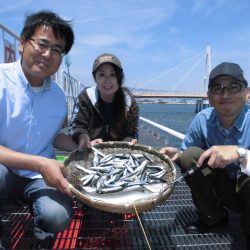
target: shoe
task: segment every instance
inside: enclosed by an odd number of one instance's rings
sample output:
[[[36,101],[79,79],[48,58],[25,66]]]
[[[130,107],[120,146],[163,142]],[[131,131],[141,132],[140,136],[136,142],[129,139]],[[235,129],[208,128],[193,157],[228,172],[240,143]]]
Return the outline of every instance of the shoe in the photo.
[[[227,226],[229,221],[228,215],[226,214],[222,220],[213,225],[207,225],[203,222],[198,219],[198,220],[193,221],[187,225],[185,229],[186,229],[187,233],[194,234],[204,233],[205,232],[211,229],[219,229],[223,228]]]
[[[52,238],[54,237],[54,233],[49,233],[44,231],[40,228],[38,227],[34,227],[34,234],[36,238],[40,240],[44,240],[49,237],[53,237]]]

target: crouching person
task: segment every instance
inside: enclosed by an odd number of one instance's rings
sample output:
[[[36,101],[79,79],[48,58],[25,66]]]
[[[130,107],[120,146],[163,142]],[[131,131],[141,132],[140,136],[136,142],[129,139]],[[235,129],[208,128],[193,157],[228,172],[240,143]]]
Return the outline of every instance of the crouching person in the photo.
[[[2,208],[7,200],[23,198],[30,204],[34,218],[34,235],[41,240],[56,233],[68,228],[73,213],[72,200],[68,182],[64,176],[64,168],[63,164],[55,160],[55,154],[53,144],[60,132],[66,115],[66,99],[62,88],[50,78],[58,69],[62,61],[63,55],[68,53],[74,43],[74,34],[69,22],[62,19],[54,13],[47,11],[41,11],[27,17],[20,37],[19,51],[21,55],[21,59],[14,63],[0,64],[0,105],[1,109],[0,122],[0,204]],[[70,140],[65,145],[71,145],[73,150],[75,145],[68,136],[64,136],[58,141],[56,146],[64,150],[63,141]],[[2,235],[5,228],[2,222],[0,228]]]
[[[227,208],[241,213],[242,219],[242,226],[245,232],[248,246],[250,250],[250,165],[249,157],[250,141],[249,130],[250,132],[250,112],[249,107],[246,103],[248,96],[247,88],[248,84],[239,65],[234,63],[226,62],[218,65],[211,71],[209,79],[208,94],[209,101],[212,107],[204,110],[197,114],[192,122],[182,143],[183,154],[174,148],[168,147],[161,149],[161,152],[166,154],[173,160],[179,164],[183,172],[187,169],[194,166],[202,167],[200,171],[187,178],[187,182],[191,190],[193,200],[198,212],[198,220],[190,222],[186,227],[187,232],[192,233],[203,233],[210,229],[228,226],[228,217]]]

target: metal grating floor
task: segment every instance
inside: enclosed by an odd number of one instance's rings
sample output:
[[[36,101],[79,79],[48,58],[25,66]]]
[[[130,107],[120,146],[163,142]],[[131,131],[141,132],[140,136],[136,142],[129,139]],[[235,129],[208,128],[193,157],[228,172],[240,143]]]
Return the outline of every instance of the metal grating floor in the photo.
[[[36,240],[33,235],[33,219],[27,207],[15,207],[11,206],[6,208],[0,216],[4,223],[5,229],[2,242],[6,249],[106,249],[117,249],[121,250],[144,249],[149,249],[148,245],[140,226],[136,215],[130,214],[123,215],[103,212],[90,207],[84,207],[80,209],[75,206],[75,213],[69,229],[59,234],[53,239],[42,241]],[[191,235],[185,233],[183,226],[189,221],[196,218],[196,214],[188,186],[183,182],[176,184],[175,189],[170,198],[159,206],[149,211],[139,214],[151,248],[156,250],[161,249],[222,249],[245,250],[245,240],[240,224],[240,219],[238,215],[230,212],[230,222],[227,228],[219,231],[214,231],[204,234]]]

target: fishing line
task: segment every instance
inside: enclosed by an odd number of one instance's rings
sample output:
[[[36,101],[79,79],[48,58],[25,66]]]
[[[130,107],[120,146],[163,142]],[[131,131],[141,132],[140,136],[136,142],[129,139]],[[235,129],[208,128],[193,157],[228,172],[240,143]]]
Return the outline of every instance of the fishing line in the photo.
[[[135,204],[133,204],[135,212],[141,228],[142,230],[147,243],[149,250],[151,250],[151,246],[150,245],[145,231],[141,221],[140,218],[140,217],[137,211]]]

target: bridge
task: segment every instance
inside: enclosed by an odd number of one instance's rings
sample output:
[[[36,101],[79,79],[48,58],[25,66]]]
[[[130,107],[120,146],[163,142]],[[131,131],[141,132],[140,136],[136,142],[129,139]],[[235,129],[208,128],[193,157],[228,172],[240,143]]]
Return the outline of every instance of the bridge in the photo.
[[[132,92],[134,97],[137,98],[179,98],[196,99],[207,99],[207,94],[197,93],[146,93]]]
[[[133,96],[136,98],[179,98],[196,99],[200,99],[204,100],[208,99],[207,94],[203,93],[176,93],[167,93],[147,92],[140,92],[132,91]],[[248,100],[250,100],[250,87],[247,88],[248,92]]]
[[[164,71],[160,73],[155,77],[137,86],[131,90],[135,98],[176,98],[195,99],[204,100],[208,99],[206,91],[207,89],[209,74],[211,70],[211,52],[209,44],[206,48],[206,51],[192,57],[170,69]],[[166,90],[158,90],[154,89],[152,90],[146,89],[143,87],[152,83],[152,87],[158,79],[177,69],[181,67],[185,64],[198,57],[198,62],[195,63],[187,73],[183,74],[180,80],[173,84],[171,89]],[[202,87],[201,91],[193,92],[186,92],[176,91],[176,87],[180,85],[194,69],[203,59],[205,56],[205,68],[204,72],[203,83],[200,84]]]

